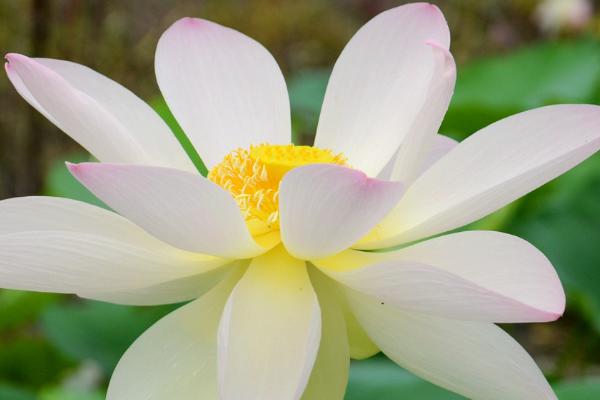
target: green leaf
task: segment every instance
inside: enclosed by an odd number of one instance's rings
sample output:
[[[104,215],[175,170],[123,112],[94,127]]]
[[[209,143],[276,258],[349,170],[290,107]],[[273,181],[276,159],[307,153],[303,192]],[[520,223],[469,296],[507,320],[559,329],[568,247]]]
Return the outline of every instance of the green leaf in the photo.
[[[292,113],[292,119],[294,134],[294,142],[300,144],[306,143],[312,145],[312,138],[315,134],[319,116],[327,84],[330,74],[329,70],[318,70],[305,70],[292,77],[289,81],[288,88]]]
[[[589,378],[587,379],[583,379],[560,383],[555,386],[555,392],[560,400],[585,400],[600,399],[600,378]]]
[[[33,337],[21,336],[13,340],[2,338],[2,346],[0,346],[0,377],[12,384],[26,385],[29,387],[39,387],[57,381],[64,370],[72,366],[72,363],[68,360],[46,341],[40,338]]]
[[[133,342],[139,336],[154,323],[173,309],[173,306],[153,307],[129,307],[91,301],[85,301],[78,304],[64,304],[50,308],[41,316],[42,328],[49,341],[66,354],[77,360],[94,359],[102,366],[106,373],[110,374],[125,351]]]
[[[431,400],[458,400],[464,398],[427,382],[406,371],[388,359],[382,356],[377,356],[367,360],[353,361],[350,370],[350,377],[345,400],[397,400],[408,399]]]
[[[521,111],[550,104],[561,103],[589,103],[594,101],[598,93],[600,73],[600,44],[597,40],[585,40],[544,43],[536,45],[505,55],[496,56],[471,63],[459,68],[455,93],[441,129],[442,132],[461,138],[499,119]]]
[[[26,390],[4,384],[0,384],[0,399],[13,400],[36,400],[36,396],[32,393]]]
[[[0,314],[0,330],[4,331],[14,329],[20,325],[32,322],[44,309],[44,308],[60,299],[60,295],[45,293],[29,292],[13,290],[0,290],[0,310],[3,310]]]
[[[44,390],[40,395],[38,400],[105,400],[105,395],[99,391],[93,392],[87,392],[73,389],[63,388],[53,388]]]

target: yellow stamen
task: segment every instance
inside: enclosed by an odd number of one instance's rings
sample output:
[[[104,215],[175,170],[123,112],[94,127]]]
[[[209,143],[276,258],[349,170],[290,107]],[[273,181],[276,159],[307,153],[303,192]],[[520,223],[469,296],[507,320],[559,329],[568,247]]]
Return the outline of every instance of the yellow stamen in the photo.
[[[318,163],[334,164],[347,166],[347,160],[343,155],[334,153],[328,150],[307,146],[261,144],[245,149],[237,149],[226,156],[223,161],[212,168],[208,174],[208,178],[231,193],[239,206],[253,235],[258,236],[279,229],[279,216],[278,207],[279,185],[284,175],[295,167]]]

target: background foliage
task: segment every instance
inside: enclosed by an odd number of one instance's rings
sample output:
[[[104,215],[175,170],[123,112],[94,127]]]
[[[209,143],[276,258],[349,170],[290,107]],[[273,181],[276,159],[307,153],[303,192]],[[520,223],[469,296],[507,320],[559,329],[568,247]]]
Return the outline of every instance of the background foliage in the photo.
[[[299,143],[311,143],[330,69],[339,52],[355,30],[374,15],[401,2],[382,0],[293,1],[252,0],[177,1],[141,0],[120,1],[36,0],[22,1],[0,0],[0,50],[73,60],[92,67],[132,89],[151,104],[171,126],[202,171],[203,167],[163,102],[153,79],[153,50],[161,31],[181,16],[201,16],[233,27],[259,40],[272,51],[288,78],[293,114],[294,139]],[[543,2],[531,0],[489,1],[436,1],[447,16],[453,36],[452,50],[460,64],[456,93],[440,131],[460,140],[491,122],[526,109],[554,103],[600,103],[600,17],[592,13],[578,26],[558,23],[550,29],[535,18]],[[569,296],[566,315],[557,323],[505,326],[532,354],[555,387],[561,400],[600,399],[600,157],[595,156],[573,171],[472,226],[479,229],[495,229],[523,236],[544,251],[555,264]],[[132,308],[82,300],[68,296],[0,290],[0,400],[103,400],[106,383],[121,354],[139,334],[176,306]],[[0,80],[0,198],[41,193],[69,197],[103,205],[71,178],[62,162],[87,160],[90,156],[20,100],[5,78]],[[347,400],[396,399],[452,400],[461,398],[426,383],[380,357],[352,364]]]

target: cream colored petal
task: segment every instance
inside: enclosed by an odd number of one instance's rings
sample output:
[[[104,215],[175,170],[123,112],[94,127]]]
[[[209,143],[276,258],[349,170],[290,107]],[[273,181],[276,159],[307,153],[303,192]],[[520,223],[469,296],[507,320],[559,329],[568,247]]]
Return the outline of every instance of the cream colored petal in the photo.
[[[350,356],[346,329],[342,310],[336,292],[336,283],[332,281],[313,267],[310,267],[309,273],[313,286],[318,296],[322,319],[322,334],[317,358],[306,388],[301,400],[342,400],[347,386],[350,362]]]
[[[217,328],[226,300],[242,271],[241,268],[238,273],[224,281],[202,297],[176,310],[159,321],[136,340],[119,361],[111,379],[106,400],[164,400],[168,399],[179,400],[218,400],[217,383]]]
[[[321,316],[317,297],[312,287],[304,262],[290,257],[281,245],[273,250],[252,260],[248,270],[231,294],[220,322],[218,343],[219,391],[221,400],[274,400],[285,399],[296,400],[300,398],[306,386],[317,355],[321,333]]]

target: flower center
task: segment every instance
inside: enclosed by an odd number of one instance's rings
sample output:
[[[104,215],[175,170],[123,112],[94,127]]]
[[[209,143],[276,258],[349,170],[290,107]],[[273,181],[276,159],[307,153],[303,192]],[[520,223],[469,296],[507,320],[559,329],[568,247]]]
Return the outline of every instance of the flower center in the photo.
[[[209,179],[231,193],[239,206],[253,235],[258,236],[279,229],[279,212],[278,208],[279,186],[282,179],[286,173],[296,167],[318,163],[336,164],[347,166],[347,159],[341,154],[336,154],[329,150],[309,146],[279,145],[260,144],[246,149],[237,149],[226,156],[221,163],[214,166],[207,175]]]

